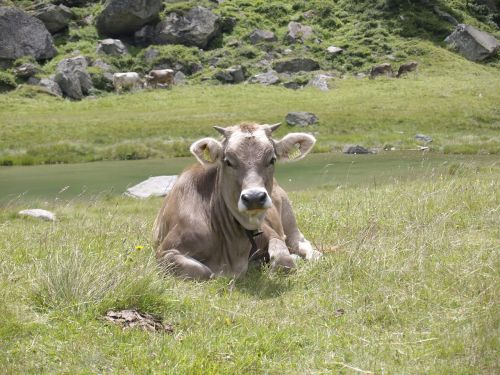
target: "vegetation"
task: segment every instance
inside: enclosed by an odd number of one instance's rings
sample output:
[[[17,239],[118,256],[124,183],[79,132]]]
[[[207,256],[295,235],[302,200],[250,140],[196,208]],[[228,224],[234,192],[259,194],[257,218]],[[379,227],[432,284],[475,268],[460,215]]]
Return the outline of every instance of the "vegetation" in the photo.
[[[498,219],[500,172],[498,164],[454,163],[447,169],[406,182],[397,179],[391,184],[375,185],[368,179],[360,186],[308,190],[291,194],[302,230],[326,255],[317,263],[300,263],[298,271],[290,275],[272,274],[266,269],[253,268],[248,275],[238,280],[223,278],[204,283],[185,282],[158,274],[150,241],[151,227],[161,200],[137,201],[119,197],[92,198],[85,201],[43,200],[38,205],[56,212],[59,220],[54,224],[16,216],[18,210],[26,207],[22,200],[14,202],[0,211],[0,314],[0,366],[5,373],[153,372],[208,373],[319,373],[331,372],[398,373],[497,373],[499,236]],[[133,308],[156,314],[175,327],[172,335],[131,330],[124,331],[100,319],[108,309]]]

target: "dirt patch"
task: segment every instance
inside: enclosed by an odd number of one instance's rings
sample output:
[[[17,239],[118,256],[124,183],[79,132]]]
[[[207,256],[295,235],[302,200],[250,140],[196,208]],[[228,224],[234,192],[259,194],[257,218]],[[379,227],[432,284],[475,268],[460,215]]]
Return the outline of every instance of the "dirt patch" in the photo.
[[[172,334],[174,331],[173,325],[165,323],[159,318],[147,313],[140,312],[134,309],[122,310],[119,311],[109,310],[104,317],[104,320],[119,325],[124,329],[133,328],[138,328],[150,332],[164,332]]]

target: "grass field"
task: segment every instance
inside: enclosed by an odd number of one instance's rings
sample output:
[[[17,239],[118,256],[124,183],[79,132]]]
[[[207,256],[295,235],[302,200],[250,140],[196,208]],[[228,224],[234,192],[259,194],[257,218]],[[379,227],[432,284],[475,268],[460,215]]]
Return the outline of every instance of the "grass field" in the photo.
[[[137,201],[119,197],[96,197],[85,200],[42,200],[38,204],[57,213],[59,219],[55,224],[18,217],[15,212],[25,206],[18,200],[0,211],[0,313],[0,367],[3,373],[235,373],[303,374],[308,373],[350,373],[495,374],[500,370],[498,359],[498,328],[499,244],[500,170],[497,163],[482,164],[466,162],[407,180],[395,178],[391,183],[375,185],[368,179],[356,186],[291,192],[301,229],[326,254],[318,263],[301,263],[296,273],[288,275],[272,274],[266,269],[254,269],[233,284],[227,277],[203,283],[186,282],[157,274],[150,239],[152,223],[161,201],[157,199]],[[108,309],[134,307],[158,315],[174,326],[173,335],[149,333],[138,330],[124,331],[99,319]]]

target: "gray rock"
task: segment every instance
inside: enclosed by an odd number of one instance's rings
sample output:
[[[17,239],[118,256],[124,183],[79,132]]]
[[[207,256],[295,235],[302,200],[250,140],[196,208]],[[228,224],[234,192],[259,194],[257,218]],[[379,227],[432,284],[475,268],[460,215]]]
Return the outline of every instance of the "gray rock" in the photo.
[[[134,41],[136,45],[142,46],[146,46],[152,43],[155,37],[155,33],[156,31],[155,26],[151,25],[146,25],[134,33]]]
[[[14,76],[25,79],[29,78],[33,76],[41,71],[39,67],[35,64],[31,63],[23,63],[23,64],[13,69]]]
[[[392,77],[392,68],[391,64],[387,63],[382,63],[384,64],[377,65],[372,67],[370,71],[370,79],[373,79],[379,76],[383,76]]]
[[[318,118],[315,114],[308,112],[291,112],[286,115],[285,121],[286,121],[288,125],[303,127],[314,124],[318,122]]]
[[[36,218],[38,218],[49,221],[53,221],[57,220],[55,214],[49,211],[41,209],[28,209],[20,211],[19,210],[18,214],[24,216],[28,216]]]
[[[162,6],[162,0],[107,0],[105,7],[102,12],[98,15],[96,22],[97,29],[100,34],[113,37],[117,37],[123,35],[131,35],[145,25],[157,19]]]
[[[431,143],[433,140],[433,138],[429,136],[422,134],[416,134],[415,137],[416,140],[421,142],[426,143],[424,144]]]
[[[275,62],[273,65],[274,70],[279,73],[287,72],[294,73],[292,72],[308,71],[312,71],[320,69],[320,66],[318,62],[312,59],[308,58],[295,58],[288,60]]]
[[[442,11],[436,4],[433,8],[434,12],[440,17],[446,21],[456,26],[457,24],[458,26],[458,21],[451,15],[449,13]]]
[[[49,94],[59,97],[62,97],[63,95],[62,91],[59,85],[54,80],[47,78],[42,78],[38,83],[38,84],[43,90]]]
[[[307,86],[316,88],[322,91],[329,91],[329,82],[333,77],[330,75],[324,74],[320,74],[315,76],[308,82]]]
[[[174,85],[181,85],[185,83],[186,79],[186,75],[181,71],[177,71],[174,76]]]
[[[56,51],[52,37],[43,23],[38,19],[17,8],[11,7],[0,7],[0,60],[14,60],[27,55],[34,57],[37,60],[49,59],[55,56]]]
[[[479,30],[469,25],[459,24],[452,33],[445,40],[445,42],[455,47],[459,53],[469,60],[474,61],[481,61],[496,54],[500,49],[500,43],[491,35],[485,32]]]
[[[117,56],[123,55],[129,53],[126,47],[121,40],[108,38],[100,41],[97,48],[96,52],[108,55]]]
[[[173,187],[177,179],[176,175],[172,176],[159,176],[151,177],[144,181],[126,190],[125,195],[131,197],[143,199],[153,196],[166,196],[170,191]]]
[[[283,87],[294,90],[302,89],[304,86],[294,81],[289,81],[291,82],[287,82],[283,83]]]
[[[313,38],[314,34],[312,27],[301,24],[293,21],[288,24],[288,31],[285,38],[289,43],[303,42],[307,40]]]
[[[101,1],[99,0],[58,0],[52,2],[57,3],[63,4],[70,7],[82,7],[92,3],[97,3]]]
[[[265,30],[257,29],[255,29],[248,37],[250,41],[252,44],[256,44],[264,42],[276,42],[277,40],[276,36],[273,32]]]
[[[341,54],[344,50],[342,48],[334,46],[330,46],[327,48],[327,52],[331,55],[336,55]]]
[[[242,67],[238,65],[239,66],[232,67],[221,71],[215,74],[215,78],[221,82],[224,83],[230,83],[235,84],[243,82],[245,79],[245,75],[244,71]]]
[[[93,72],[90,75],[92,79],[94,87],[100,90],[111,91],[115,90],[114,89],[113,78],[113,72],[116,70],[112,66],[100,59],[96,59],[92,64],[93,67],[99,68],[100,72],[97,73]]]
[[[71,9],[64,5],[44,4],[37,4],[31,14],[43,22],[50,33],[55,33],[63,30],[68,27],[69,22],[74,18],[74,14]]]
[[[343,153],[348,154],[370,154],[371,152],[367,149],[361,146],[357,145],[351,146],[353,145],[349,145],[344,148]]]
[[[147,64],[152,63],[160,54],[158,50],[153,48],[148,48],[144,53],[144,59]]]
[[[198,6],[191,9],[186,13],[182,14],[174,12],[169,14],[165,19],[156,26],[156,35],[154,39],[155,44],[180,44],[188,46],[194,46],[205,49],[213,38],[217,37],[222,32],[219,17],[211,11],[203,7]]]
[[[60,62],[59,63],[56,68],[56,74],[54,79],[59,85],[64,95],[72,99],[79,100],[85,95],[88,95],[93,87],[91,77],[87,71],[88,63],[84,56],[77,56],[77,57],[65,59]]]
[[[249,79],[250,84],[251,83],[256,83],[266,85],[272,85],[277,83],[281,80],[280,79],[278,75],[275,71],[271,70],[267,72],[255,75]]]

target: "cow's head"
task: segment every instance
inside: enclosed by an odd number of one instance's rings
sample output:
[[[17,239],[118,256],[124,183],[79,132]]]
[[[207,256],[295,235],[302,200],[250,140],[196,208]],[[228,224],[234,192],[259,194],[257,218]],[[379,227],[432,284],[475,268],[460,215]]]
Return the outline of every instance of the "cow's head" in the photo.
[[[271,195],[273,185],[274,165],[277,160],[291,161],[303,158],[313,147],[315,140],[313,136],[303,133],[290,133],[280,140],[271,139],[272,132],[278,128],[280,124],[270,125],[260,125],[249,123],[239,125],[225,128],[215,127],[217,131],[223,135],[222,143],[212,138],[205,138],[193,143],[190,149],[201,164],[206,166],[213,165],[218,165],[218,183],[224,200],[232,214],[245,229],[252,230],[259,229],[265,216],[266,210],[272,206]]]

